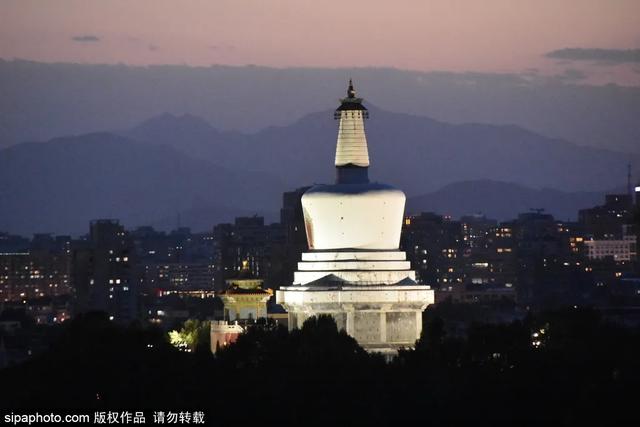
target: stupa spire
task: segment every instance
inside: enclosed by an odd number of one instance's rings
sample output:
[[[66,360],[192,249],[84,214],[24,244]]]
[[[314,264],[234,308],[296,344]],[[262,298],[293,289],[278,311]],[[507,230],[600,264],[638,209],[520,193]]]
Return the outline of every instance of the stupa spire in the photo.
[[[337,168],[346,167],[356,167],[365,168],[369,167],[369,158],[367,141],[364,126],[364,119],[368,118],[368,111],[362,104],[362,98],[357,98],[352,79],[350,79],[347,91],[347,97],[340,100],[341,104],[336,110],[334,117],[340,120],[336,148],[335,165]]]

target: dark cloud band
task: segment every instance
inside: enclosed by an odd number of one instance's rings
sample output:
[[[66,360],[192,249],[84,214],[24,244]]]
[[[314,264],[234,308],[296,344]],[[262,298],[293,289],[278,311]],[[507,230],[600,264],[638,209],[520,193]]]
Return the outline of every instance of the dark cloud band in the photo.
[[[545,56],[549,58],[579,61],[597,61],[615,64],[630,63],[640,63],[640,49],[610,49],[588,48],[565,48],[546,53]]]
[[[76,42],[99,42],[100,38],[94,35],[78,35],[80,36],[74,36],[70,39]]]

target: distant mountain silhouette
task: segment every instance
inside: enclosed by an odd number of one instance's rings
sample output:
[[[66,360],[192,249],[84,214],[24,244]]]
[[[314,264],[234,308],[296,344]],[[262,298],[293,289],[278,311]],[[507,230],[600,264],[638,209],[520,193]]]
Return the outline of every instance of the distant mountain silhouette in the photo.
[[[219,222],[233,220],[234,216],[252,213],[275,212],[279,208],[282,184],[271,175],[235,170],[231,164],[227,169],[200,159],[195,159],[167,146],[141,144],[106,132],[85,135],[55,139],[45,143],[23,143],[0,151],[0,230],[29,235],[34,232],[81,233],[87,232],[90,219],[109,217],[121,219],[126,227],[152,223],[174,227],[179,213],[187,215],[191,210],[206,207],[211,215],[205,230]]]
[[[215,129],[203,118],[188,114],[177,116],[169,113],[165,113],[146,120],[132,129],[120,133],[141,142],[165,145],[176,148],[197,158],[205,157],[210,160],[214,160],[221,164],[228,162],[222,149],[227,146],[234,148],[233,146],[242,143],[246,136],[237,132],[226,132]],[[223,148],[217,145],[223,143]],[[261,165],[253,165],[257,168]]]
[[[24,234],[35,232],[86,233],[89,220],[102,217],[119,218],[128,228],[148,223],[166,228],[175,226],[179,213],[183,224],[202,231],[238,215],[265,214],[269,220],[276,220],[283,191],[314,183],[334,181],[333,161],[337,126],[330,111],[307,115],[289,126],[268,128],[254,134],[218,131],[203,119],[190,115],[177,116],[165,114],[150,119],[130,130],[119,133],[97,133],[54,139],[44,143],[22,143],[0,151],[0,230]],[[639,158],[615,152],[582,147],[563,141],[550,139],[517,127],[471,124],[453,125],[422,117],[386,112],[371,106],[367,130],[372,162],[370,173],[372,179],[393,184],[404,190],[408,196],[425,195],[409,199],[409,210],[431,210],[458,215],[480,211],[500,219],[507,219],[531,208],[544,208],[561,218],[575,217],[577,209],[599,203],[602,191],[620,186],[624,181],[627,161],[640,166]]]
[[[562,71],[556,76],[540,73],[421,72],[387,68],[273,68],[254,66],[215,66],[159,65],[143,66],[52,63],[0,59],[0,147],[27,141],[48,139],[59,136],[114,129],[127,129],[148,118],[166,111],[176,114],[190,113],[204,118],[219,129],[254,132],[271,125],[288,125],[310,113],[333,107],[345,92],[347,79],[352,77],[359,93],[365,100],[386,110],[431,117],[451,123],[515,124],[542,134],[565,139],[579,144],[639,153],[640,149],[640,87],[609,85],[599,86],[568,78]]]
[[[490,218],[501,220],[515,219],[519,213],[527,212],[533,209],[544,209],[546,213],[553,214],[555,218],[562,220],[576,220],[579,209],[595,206],[604,203],[604,193],[598,192],[580,192],[572,193],[549,189],[536,190],[516,184],[485,180],[460,182],[448,185],[435,192],[420,196],[412,197],[407,200],[406,212],[412,214],[423,212],[434,212],[458,218],[464,215],[481,213]]]
[[[627,162],[640,166],[640,156],[590,148],[546,137],[515,126],[499,126],[479,124],[452,125],[423,117],[387,112],[370,106],[371,118],[366,124],[372,164],[370,171],[372,179],[397,185],[410,195],[424,194],[454,182],[469,180],[490,180],[511,182],[533,188],[555,188],[570,191],[602,191],[625,184]],[[289,188],[316,182],[328,182],[333,180],[333,160],[337,127],[330,111],[308,115],[289,126],[268,128],[254,134],[220,132],[201,119],[191,116],[178,117],[166,114],[147,121],[126,133],[133,138],[151,143],[168,145],[197,157],[228,167],[232,165],[241,170],[258,170],[278,176]]]

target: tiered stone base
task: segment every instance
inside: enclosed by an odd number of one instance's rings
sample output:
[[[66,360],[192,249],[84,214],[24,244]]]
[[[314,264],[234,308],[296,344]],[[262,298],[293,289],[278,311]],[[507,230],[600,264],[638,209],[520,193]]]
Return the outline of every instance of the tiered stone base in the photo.
[[[350,251],[338,252],[316,251],[302,254],[302,262],[298,262],[298,270],[294,274],[293,285],[305,285],[330,275],[337,278],[341,281],[349,282],[354,285],[379,284],[395,284],[408,278],[415,281],[415,272],[410,270],[410,262],[406,260],[406,252],[398,251]]]
[[[398,349],[412,347],[420,336],[422,325],[422,311],[434,301],[434,293],[430,287],[415,284],[415,275],[402,251],[355,251],[351,252],[316,252],[304,253],[292,286],[283,287],[276,293],[277,301],[289,312],[289,329],[299,328],[308,317],[327,314],[334,318],[339,329],[343,329],[369,351],[394,354]]]

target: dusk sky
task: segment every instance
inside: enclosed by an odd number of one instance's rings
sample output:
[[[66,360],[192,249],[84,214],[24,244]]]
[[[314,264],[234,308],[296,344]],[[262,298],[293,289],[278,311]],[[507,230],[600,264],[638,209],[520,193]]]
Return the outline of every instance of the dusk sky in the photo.
[[[391,2],[364,0],[341,1],[275,0],[194,0],[172,1],[165,0],[111,1],[65,0],[54,1],[2,0],[0,4],[0,57],[4,59],[18,58],[48,62],[209,65],[213,64],[320,67],[379,66],[426,71],[434,70],[558,74],[569,70],[586,74],[590,82],[640,85],[640,0],[496,0],[476,1],[436,0],[407,0]],[[565,48],[580,48],[588,51],[561,53],[552,58],[544,55]]]

